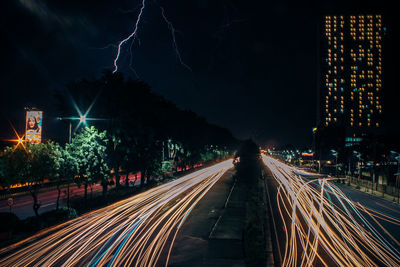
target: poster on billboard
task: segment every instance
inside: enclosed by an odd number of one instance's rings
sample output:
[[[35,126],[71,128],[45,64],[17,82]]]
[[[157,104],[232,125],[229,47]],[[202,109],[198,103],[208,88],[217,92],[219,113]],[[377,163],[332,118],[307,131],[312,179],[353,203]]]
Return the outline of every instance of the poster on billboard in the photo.
[[[42,132],[42,117],[43,113],[42,111],[34,110],[30,110],[26,111],[26,123],[25,140],[32,143],[39,143],[41,142]]]

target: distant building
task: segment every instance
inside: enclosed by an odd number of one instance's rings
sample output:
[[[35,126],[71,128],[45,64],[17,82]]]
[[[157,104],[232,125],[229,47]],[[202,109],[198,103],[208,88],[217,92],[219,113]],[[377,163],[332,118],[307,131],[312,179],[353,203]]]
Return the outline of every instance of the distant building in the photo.
[[[383,87],[382,74],[383,69],[382,62],[383,40],[386,30],[382,22],[382,15],[376,14],[359,14],[355,15],[324,15],[320,30],[320,75],[321,79],[319,93],[319,126],[326,129],[333,128],[343,128],[343,141],[346,146],[351,146],[361,140],[362,136],[367,135],[379,130],[382,126],[382,91]]]

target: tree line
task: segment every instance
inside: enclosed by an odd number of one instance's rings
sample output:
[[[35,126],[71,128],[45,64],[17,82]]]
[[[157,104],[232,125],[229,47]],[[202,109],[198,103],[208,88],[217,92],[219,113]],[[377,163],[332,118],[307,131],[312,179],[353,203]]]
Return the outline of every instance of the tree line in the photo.
[[[237,142],[228,130],[209,123],[203,118],[188,110],[182,110],[169,101],[151,91],[150,86],[144,82],[130,79],[125,79],[121,73],[113,73],[106,71],[100,78],[91,80],[84,79],[69,83],[65,89],[56,93],[57,107],[60,117],[70,118],[76,116],[78,111],[88,119],[85,123],[74,122],[71,141],[61,145],[49,140],[40,144],[25,143],[5,149],[0,155],[0,186],[8,188],[15,183],[25,184],[33,199],[33,208],[37,216],[40,205],[37,199],[38,190],[46,179],[55,182],[58,190],[57,209],[59,205],[60,185],[75,183],[84,187],[84,196],[86,200],[88,186],[99,182],[103,188],[103,194],[106,195],[108,187],[114,180],[117,188],[121,186],[121,175],[126,177],[131,173],[141,173],[140,185],[150,182],[156,177],[162,177],[174,170],[190,168],[199,163],[226,157],[231,154]],[[124,184],[129,186],[127,177]],[[69,206],[69,188],[67,200]]]

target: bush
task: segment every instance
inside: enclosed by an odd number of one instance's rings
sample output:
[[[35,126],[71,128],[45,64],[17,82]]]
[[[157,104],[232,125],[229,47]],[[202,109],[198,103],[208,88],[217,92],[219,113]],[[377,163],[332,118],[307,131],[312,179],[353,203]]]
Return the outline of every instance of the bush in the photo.
[[[33,216],[34,217],[29,217],[26,219],[22,221],[22,226],[21,230],[25,233],[29,233],[28,234],[36,232],[45,227],[45,225],[41,219],[39,217]]]
[[[53,210],[42,214],[41,217],[47,224],[51,224],[72,219],[77,217],[77,213],[75,209],[71,208],[69,209],[66,207],[62,207],[57,210]]]
[[[20,221],[18,217],[13,213],[7,212],[1,212],[0,215],[0,233],[3,232],[13,232],[18,229],[18,228],[20,225]]]
[[[62,214],[63,218],[68,219],[68,220],[73,219],[77,217],[78,217],[77,211],[75,209],[71,208],[68,209],[67,207],[62,207],[58,212]]]
[[[265,251],[265,245],[266,247],[263,225],[265,221],[264,214],[264,209],[262,197],[262,191],[257,188],[252,188],[251,194],[252,194],[248,201],[246,203],[246,213],[244,233],[244,240],[246,260],[246,266],[260,266],[265,265],[266,258]]]
[[[247,193],[245,203],[246,201],[245,222],[243,235],[245,259],[246,266],[266,266],[266,256],[265,252],[266,246],[264,230],[265,218],[265,209],[263,201],[263,182],[261,179],[261,163],[258,148],[252,141],[248,140],[243,143],[237,154],[238,160],[236,164],[236,172],[238,179],[238,183],[244,183]]]

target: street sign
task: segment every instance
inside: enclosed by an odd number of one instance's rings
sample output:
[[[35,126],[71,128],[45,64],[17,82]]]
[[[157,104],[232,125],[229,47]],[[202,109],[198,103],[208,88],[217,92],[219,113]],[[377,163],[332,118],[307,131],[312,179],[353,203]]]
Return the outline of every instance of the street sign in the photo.
[[[7,199],[7,205],[11,207],[12,205],[13,207],[14,201],[12,197],[11,197]]]

